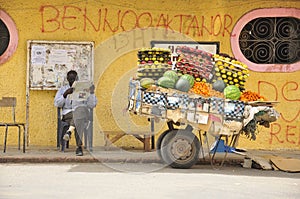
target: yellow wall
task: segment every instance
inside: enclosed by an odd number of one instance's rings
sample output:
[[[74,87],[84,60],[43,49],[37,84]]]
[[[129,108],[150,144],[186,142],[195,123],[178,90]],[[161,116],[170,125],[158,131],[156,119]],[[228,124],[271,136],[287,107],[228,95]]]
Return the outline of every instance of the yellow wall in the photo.
[[[38,0],[34,3],[28,0],[0,0],[0,9],[6,12],[14,21],[17,27],[19,36],[19,43],[16,51],[9,61],[1,65],[0,82],[0,96],[16,96],[18,100],[17,117],[20,121],[25,121],[27,52],[26,45],[26,40],[95,41],[95,74],[96,94],[100,102],[95,111],[95,118],[94,145],[100,146],[104,144],[102,131],[122,130],[127,131],[138,129],[148,130],[146,118],[138,118],[122,112],[127,105],[126,91],[128,78],[134,73],[136,65],[136,53],[138,48],[150,46],[150,40],[177,40],[220,41],[220,52],[231,54],[230,37],[230,32],[240,17],[254,9],[266,7],[287,7],[300,8],[299,2],[292,0],[283,1],[279,0],[268,1],[267,6],[265,1],[221,0],[164,0],[139,1],[123,0],[89,0],[85,1],[63,0]],[[291,73],[265,73],[251,72],[245,88],[261,93],[270,100],[277,99],[274,93],[278,92],[278,104],[277,109],[283,116],[268,129],[261,127],[256,141],[250,141],[242,136],[240,140],[240,146],[244,148],[283,149],[300,149],[300,106],[299,71]],[[38,145],[56,146],[56,109],[53,105],[54,91],[30,91],[29,128],[29,145]],[[215,24],[215,30],[221,29],[220,33],[211,34],[205,29],[199,27],[199,31],[189,25],[195,15],[198,23],[210,28],[210,18],[220,17],[223,28],[219,22]],[[116,144],[121,146],[141,148],[141,143],[129,137],[120,140]],[[156,129],[165,128],[164,123],[158,123]],[[131,30],[138,25],[142,30]],[[14,143],[12,137],[8,144]],[[150,28],[148,24],[152,24],[155,28]],[[259,91],[259,82],[262,83]],[[228,22],[231,17],[232,23]]]

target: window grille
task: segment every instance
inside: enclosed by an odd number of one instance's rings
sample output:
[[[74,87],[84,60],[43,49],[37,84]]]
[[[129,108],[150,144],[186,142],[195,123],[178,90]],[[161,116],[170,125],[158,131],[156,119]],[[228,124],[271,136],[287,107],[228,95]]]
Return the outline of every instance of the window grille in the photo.
[[[300,59],[300,19],[292,17],[263,17],[259,18],[256,18],[246,24],[243,28],[239,37],[239,47],[245,58],[254,63],[259,64],[290,64],[298,62]]]

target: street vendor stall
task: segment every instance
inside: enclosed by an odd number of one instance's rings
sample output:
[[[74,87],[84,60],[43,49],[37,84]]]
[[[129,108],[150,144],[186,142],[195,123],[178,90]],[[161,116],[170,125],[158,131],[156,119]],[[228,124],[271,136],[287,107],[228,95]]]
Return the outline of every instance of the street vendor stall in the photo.
[[[259,95],[254,92],[245,90],[245,83],[249,73],[246,65],[224,54],[211,54],[207,52],[189,47],[183,46],[176,47],[176,52],[179,56],[175,66],[170,62],[171,54],[170,50],[158,48],[141,49],[138,53],[138,67],[136,76],[131,79],[129,85],[129,102],[128,109],[131,113],[143,116],[158,118],[166,121],[168,129],[159,136],[156,144],[158,153],[161,159],[166,163],[175,168],[189,168],[195,164],[199,158],[199,150],[203,152],[204,140],[202,136],[212,135],[216,140],[212,149],[208,146],[212,161],[220,143],[225,141],[227,147],[235,147],[238,138],[240,134],[244,134],[252,139],[256,138],[255,133],[256,125],[261,125],[268,127],[269,123],[277,120],[279,115],[273,107],[277,103],[267,101],[265,97]],[[194,134],[195,130],[199,132],[199,135]],[[225,154],[227,154],[228,150],[224,150]]]

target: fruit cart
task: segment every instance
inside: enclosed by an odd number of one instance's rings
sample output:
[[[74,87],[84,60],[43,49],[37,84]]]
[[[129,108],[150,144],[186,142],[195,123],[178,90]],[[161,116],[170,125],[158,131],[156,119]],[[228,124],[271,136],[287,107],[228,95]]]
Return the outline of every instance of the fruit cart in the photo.
[[[162,119],[166,121],[168,129],[159,136],[156,145],[159,157],[165,162],[171,166],[177,168],[188,168],[195,164],[198,160],[200,149],[203,155],[203,143],[201,143],[202,138],[200,132],[211,132],[221,140],[222,135],[227,137],[232,136],[232,141],[231,145],[234,145],[234,141],[237,137],[242,127],[243,111],[245,106],[243,102],[235,100],[226,100],[219,98],[205,98],[199,95],[185,93],[171,89],[159,88],[155,90],[146,90],[140,87],[140,82],[132,79],[129,86],[129,101],[128,110],[135,114],[148,117],[154,117]],[[226,124],[232,127],[234,122],[234,129],[226,129],[226,133],[221,134],[220,131],[225,131],[224,123],[229,123],[225,121],[230,121],[231,124]],[[193,129],[199,132],[199,138],[193,133]],[[214,157],[215,151],[212,157]]]
[[[211,55],[204,51],[192,49],[184,47],[180,47],[176,50],[180,55],[174,70],[170,68],[170,53],[168,50],[154,49],[147,49],[139,52],[138,55],[139,60],[138,65],[137,76],[132,78],[129,82],[128,105],[128,111],[133,114],[153,118],[157,118],[166,121],[168,129],[159,136],[156,143],[156,147],[158,154],[162,161],[174,168],[190,168],[199,160],[200,154],[205,158],[205,151],[209,156],[212,164],[214,162],[216,153],[221,142],[225,143],[224,157],[220,165],[221,167],[229,151],[234,148],[239,137],[242,133],[255,140],[255,127],[259,124],[266,126],[271,122],[276,121],[279,115],[273,108],[275,102],[259,101],[261,97],[259,95],[252,98],[253,93],[249,93],[244,92],[242,96],[240,90],[244,90],[244,84],[248,74],[247,67],[235,60],[216,55]],[[211,83],[218,83],[213,85],[210,95],[204,91],[210,87],[198,86],[203,84],[206,86],[206,82],[211,85]],[[214,137],[213,143],[208,143],[208,137]],[[252,102],[247,102],[250,94]],[[201,82],[195,82],[198,78]],[[225,97],[223,91],[228,94]],[[239,100],[243,97],[244,101]],[[218,81],[222,81],[221,85]]]
[[[142,88],[139,81],[135,80],[130,80],[129,87],[129,100],[128,109],[131,113],[147,117],[155,117],[166,121],[168,129],[159,136],[156,143],[156,147],[158,154],[162,161],[175,168],[189,168],[195,164],[199,159],[199,152],[204,157],[205,146],[208,150],[208,154],[213,164],[219,143],[225,141],[228,150],[224,150],[224,157],[220,165],[222,165],[230,149],[234,147],[238,138],[253,117],[250,110],[254,108],[260,112],[264,111],[264,118],[256,122],[266,123],[275,121],[278,117],[273,108],[275,102],[255,102],[247,103],[237,100],[229,100],[215,97],[205,98],[203,96],[182,92],[172,89],[167,89],[159,87],[151,90]],[[214,147],[209,146],[207,140],[208,133],[215,138]],[[193,132],[199,132],[198,136]],[[262,118],[261,113],[258,118]]]

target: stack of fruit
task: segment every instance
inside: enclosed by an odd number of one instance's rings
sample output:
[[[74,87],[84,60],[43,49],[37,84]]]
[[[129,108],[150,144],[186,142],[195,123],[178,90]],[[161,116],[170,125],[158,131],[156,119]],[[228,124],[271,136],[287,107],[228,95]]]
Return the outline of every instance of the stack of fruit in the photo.
[[[140,79],[140,81],[141,87],[146,89],[150,90],[154,89],[155,91],[157,86],[169,89],[175,89],[184,92],[188,92],[193,86],[195,81],[194,80],[193,76],[186,74],[179,76],[178,77],[178,73],[174,70],[169,70],[165,72],[164,73],[156,82],[154,79],[150,78],[144,78]]]
[[[213,72],[214,65],[212,57],[212,54],[209,53],[201,50],[190,47],[184,46],[178,46],[176,49],[176,53],[179,54],[179,58],[176,64],[176,68],[179,73],[192,75],[194,77],[196,81],[204,81],[206,82],[211,80],[213,76],[212,72]]]
[[[144,48],[140,50],[139,50],[137,55],[138,57],[138,62],[137,79],[147,78],[151,78],[155,80],[159,79],[163,75],[165,71],[170,70],[172,67],[171,56],[171,52],[169,49],[157,48]]]
[[[225,98],[223,92],[223,91],[225,87],[221,90],[220,91],[217,89],[221,87],[219,87],[217,88],[216,86],[209,83],[203,82],[195,82],[193,86],[190,91],[193,93],[198,94],[204,97],[212,97]]]
[[[214,76],[212,81],[221,80],[222,80],[228,85],[233,85],[237,86],[240,90],[244,90],[244,87],[246,79],[249,75],[249,71],[247,65],[236,60],[235,59],[228,56],[224,56],[217,54],[213,55],[213,56],[215,64],[215,71]]]
[[[267,99],[263,96],[255,92],[251,91],[244,91],[241,95],[240,100],[243,101],[247,102],[252,101],[267,101]]]
[[[186,74],[180,76],[179,77],[177,72],[173,70],[169,70],[164,73],[162,77],[158,79],[157,84],[157,85],[161,87],[175,89],[184,92],[188,92],[193,86],[195,81],[194,80],[193,76]]]

